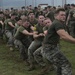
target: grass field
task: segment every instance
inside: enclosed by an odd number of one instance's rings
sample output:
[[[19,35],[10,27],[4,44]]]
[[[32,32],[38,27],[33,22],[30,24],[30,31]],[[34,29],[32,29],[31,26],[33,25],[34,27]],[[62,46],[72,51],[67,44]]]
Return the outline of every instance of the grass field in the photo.
[[[35,69],[37,70],[31,71],[27,71],[28,66],[25,65],[25,62],[20,59],[19,55],[19,51],[16,50],[13,52],[12,53],[6,45],[4,41],[3,43],[1,39],[0,41],[0,75],[36,75],[40,72],[40,68]],[[71,44],[63,41],[61,41],[61,49],[63,53],[64,53],[71,63],[72,65],[73,75],[75,75],[75,44]],[[55,72],[56,71],[52,71],[48,74],[45,75],[56,75]]]

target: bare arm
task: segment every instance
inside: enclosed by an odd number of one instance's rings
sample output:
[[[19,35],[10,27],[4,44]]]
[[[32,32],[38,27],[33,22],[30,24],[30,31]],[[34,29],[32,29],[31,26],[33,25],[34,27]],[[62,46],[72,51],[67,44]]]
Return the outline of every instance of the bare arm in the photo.
[[[39,36],[44,36],[44,34],[43,33],[37,34],[39,33],[35,31],[33,37],[36,38],[41,37]]]
[[[33,32],[35,27],[33,26],[32,26],[30,27]]]
[[[45,36],[47,34],[47,30],[45,30],[44,33]]]
[[[33,36],[34,38],[38,38],[39,36],[37,31],[34,31],[34,35]]]
[[[14,28],[15,26],[10,22],[8,22],[9,25]]]
[[[57,33],[60,37],[61,38],[69,42],[74,43],[75,43],[75,39],[67,33],[64,29],[61,29],[57,31]]]
[[[32,35],[34,34],[27,31],[28,30],[23,30],[22,33],[26,35]]]
[[[3,21],[0,21],[1,24],[4,25]]]

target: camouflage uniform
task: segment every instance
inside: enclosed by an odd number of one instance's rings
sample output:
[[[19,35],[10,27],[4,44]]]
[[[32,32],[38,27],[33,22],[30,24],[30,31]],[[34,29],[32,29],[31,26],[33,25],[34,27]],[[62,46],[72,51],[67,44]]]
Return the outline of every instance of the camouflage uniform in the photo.
[[[45,58],[56,66],[57,74],[58,75],[72,75],[72,70],[71,72],[72,68],[71,70],[71,65],[68,60],[59,49],[57,46],[53,45],[54,46],[50,45],[45,45],[47,46],[43,46],[42,54],[44,58]]]
[[[14,32],[14,28],[9,25],[8,22],[11,22],[14,26],[16,21],[14,20],[8,19],[6,24],[5,27],[5,34],[8,39],[7,45],[8,43],[9,46],[13,46],[14,42],[14,37],[13,39]]]
[[[0,38],[3,39],[3,26],[0,22]]]
[[[28,36],[22,33],[22,31],[27,30],[24,26],[20,26],[17,30],[14,36],[14,38],[17,40],[15,42],[19,48],[20,52],[20,55],[23,60],[26,60],[28,57],[27,52],[28,54],[28,50],[27,50],[31,42],[30,41],[28,38]]]
[[[20,52],[20,58],[23,60],[27,59],[27,48],[23,45],[21,41],[16,39],[14,42],[18,48]]]
[[[3,39],[4,29],[4,19],[5,21],[4,16],[3,12],[0,11],[0,38]]]
[[[60,30],[64,29],[66,31],[64,23],[63,23],[60,21],[56,19],[57,20],[54,20],[52,24],[49,28],[47,34],[44,39],[43,46],[42,54],[44,58],[48,60],[50,62],[54,64],[52,65],[55,65],[57,71],[57,75],[72,75],[72,71],[70,62],[68,60],[64,55],[59,49],[60,49],[58,45],[60,41],[60,37],[57,33],[58,30]]]
[[[5,33],[6,37],[7,35],[8,41],[7,43],[9,46],[13,46],[14,43],[12,42],[14,41],[13,36],[13,31],[6,30]]]
[[[28,49],[28,57],[30,64],[33,64],[34,62],[34,58],[33,54],[37,48],[38,49],[41,45],[42,47],[42,43],[44,36],[41,36],[35,39],[34,40],[30,45]],[[36,30],[38,33],[38,34],[43,33],[43,26],[42,26],[38,24],[37,23]]]
[[[33,52],[34,58],[39,65],[43,67],[44,66],[46,66],[46,62],[45,64],[44,60],[42,56],[42,52],[41,54],[43,48],[41,47],[43,46],[39,47],[34,53]]]
[[[75,9],[71,9],[69,14],[70,14],[69,27],[69,31],[71,36],[75,37],[75,32],[74,34],[75,30]]]
[[[35,40],[37,41],[33,41],[30,45],[28,49],[28,58],[30,63],[33,64],[34,62],[34,58],[33,53],[34,53],[36,49],[40,47],[42,43],[43,42],[39,41]]]

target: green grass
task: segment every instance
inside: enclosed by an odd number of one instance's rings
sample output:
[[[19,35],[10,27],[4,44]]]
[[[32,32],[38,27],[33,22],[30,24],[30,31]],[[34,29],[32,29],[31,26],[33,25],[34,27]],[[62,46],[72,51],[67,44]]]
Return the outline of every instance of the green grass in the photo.
[[[33,71],[27,71],[28,67],[28,66],[25,65],[25,62],[20,59],[19,55],[19,51],[16,50],[13,52],[12,53],[6,45],[4,41],[3,43],[0,39],[0,75],[35,75],[39,73],[41,69],[40,67]],[[61,49],[62,51],[69,60],[70,61],[72,65],[73,75],[75,75],[75,45],[73,44],[68,43],[63,41],[61,41]],[[55,72],[56,71],[53,71],[48,74],[45,75],[56,75]]]

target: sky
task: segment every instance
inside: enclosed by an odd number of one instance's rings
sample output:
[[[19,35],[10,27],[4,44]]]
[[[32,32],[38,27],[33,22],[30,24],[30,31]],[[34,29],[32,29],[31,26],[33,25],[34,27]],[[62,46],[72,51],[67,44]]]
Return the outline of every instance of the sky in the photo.
[[[26,7],[28,5],[38,6],[38,4],[44,4],[53,5],[54,4],[55,6],[62,5],[62,0],[54,0],[54,3],[52,2],[53,0],[0,0],[0,4],[4,7],[2,8],[13,7],[20,7],[25,6],[26,3]],[[75,0],[66,0],[67,4],[70,3],[70,4],[75,3]],[[65,0],[63,0],[63,1],[64,1]],[[1,1],[2,1],[2,2],[1,3]],[[26,2],[25,3],[25,1],[26,1]]]

